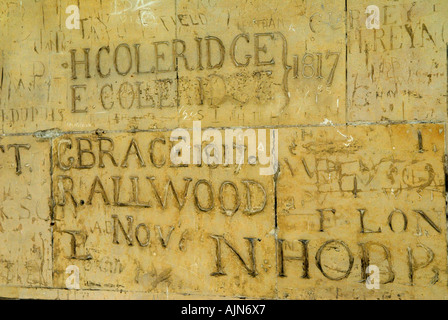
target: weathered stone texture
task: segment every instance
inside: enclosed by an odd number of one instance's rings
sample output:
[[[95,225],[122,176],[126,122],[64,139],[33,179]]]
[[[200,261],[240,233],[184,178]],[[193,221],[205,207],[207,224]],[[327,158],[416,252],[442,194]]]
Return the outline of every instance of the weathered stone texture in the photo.
[[[280,154],[283,160],[277,188],[278,237],[282,243],[285,257],[279,267],[284,276],[279,278],[279,295],[284,298],[374,298],[430,298],[446,296],[446,247],[439,245],[446,240],[445,196],[443,167],[444,143],[444,129],[442,125],[392,125],[388,126],[366,126],[302,129],[290,129]],[[380,290],[366,290],[359,285],[367,277],[363,271],[368,264],[378,265],[382,284]],[[329,279],[333,279],[334,286],[327,286]],[[310,266],[304,266],[305,256]],[[419,134],[422,138],[419,145]]]
[[[355,0],[348,1],[347,24],[347,98],[348,104],[347,121],[400,121],[409,120],[432,121],[445,121],[447,100],[446,69],[447,18],[448,3],[442,0],[420,1],[381,1],[379,6],[381,19],[381,29],[367,30],[365,23],[366,18],[365,9],[372,2]]]
[[[170,292],[226,295],[231,291],[233,296],[274,297],[275,282],[274,191],[272,176],[259,176],[257,166],[246,165],[210,166],[204,164],[173,168],[169,161],[170,142],[168,135],[161,133],[138,133],[97,136],[75,135],[62,136],[53,142],[55,163],[53,179],[55,206],[54,250],[60,253],[55,259],[55,284],[59,287],[65,287],[65,268],[72,263],[78,265],[83,275],[82,287],[133,290],[137,291]],[[76,161],[70,169],[66,160],[77,155],[77,146],[67,150],[68,143],[80,138],[91,142],[94,156],[85,154],[82,164],[93,168],[81,168]],[[100,139],[110,139],[114,145],[113,155],[116,167],[109,156],[101,160],[96,150]],[[77,250],[75,255],[69,243],[76,238]],[[239,253],[232,252],[231,246]]]
[[[448,1],[381,0],[374,3],[379,9],[379,29],[368,29],[365,22],[377,17],[366,9],[371,1],[339,0],[249,0],[106,0],[78,1],[80,29],[67,28],[69,0],[13,0],[0,2],[0,245],[0,298],[83,299],[195,299],[199,298],[340,299],[447,299],[446,152]],[[256,158],[249,158],[250,138],[245,139],[243,164],[173,164],[170,155],[176,142],[169,139],[173,129],[183,128],[193,135],[194,121],[201,121],[202,135],[207,128],[229,129],[254,130],[265,129],[268,134],[267,144],[256,138]],[[274,140],[278,143],[278,171],[263,176],[260,154]],[[381,282],[379,290],[366,288],[367,266],[379,266]],[[74,265],[79,271],[79,289],[67,290],[67,282]]]
[[[30,136],[23,137],[5,137],[0,140],[1,171],[1,187],[0,192],[1,196],[0,215],[0,274],[1,284],[9,286],[44,287],[52,287],[52,255],[53,255],[50,219],[51,179],[50,171],[49,146],[48,141],[42,141]]]

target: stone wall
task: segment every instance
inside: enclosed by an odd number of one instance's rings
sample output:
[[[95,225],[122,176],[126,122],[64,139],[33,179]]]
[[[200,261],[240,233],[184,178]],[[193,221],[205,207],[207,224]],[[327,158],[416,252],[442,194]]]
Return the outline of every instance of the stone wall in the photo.
[[[445,173],[446,158],[448,1],[284,0],[193,0],[12,0],[0,2],[0,128],[0,296],[4,298],[83,299],[188,299],[257,298],[280,299],[444,299],[448,296]],[[248,136],[243,147],[223,150],[244,153],[243,163],[173,163],[171,153],[177,142],[171,139],[174,129],[183,128],[193,137],[184,153],[207,147],[206,129],[217,128],[224,138],[230,129],[239,129]],[[277,160],[270,175],[261,173],[269,166],[262,156]],[[199,123],[202,130],[192,129]]]

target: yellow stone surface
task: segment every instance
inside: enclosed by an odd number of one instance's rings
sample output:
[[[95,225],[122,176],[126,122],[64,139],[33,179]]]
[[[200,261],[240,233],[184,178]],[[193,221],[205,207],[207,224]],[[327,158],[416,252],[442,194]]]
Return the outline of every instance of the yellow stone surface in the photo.
[[[93,130],[99,127],[122,129],[137,127],[147,129],[171,119],[171,127],[176,125],[176,73],[148,73],[155,64],[155,42],[175,40],[175,32],[173,28],[166,30],[161,19],[169,21],[175,17],[175,1],[159,1],[139,6],[140,1],[80,1],[80,29],[67,29],[66,20],[69,16],[66,9],[73,1],[60,0],[56,3],[48,0],[38,2],[27,0],[0,3],[2,39],[1,43],[3,64],[1,84],[2,132],[27,132],[55,128],[67,131]]]
[[[272,1],[254,1],[243,5],[238,1],[139,1],[135,0],[83,1],[80,5],[80,29],[67,29],[64,24],[69,15],[64,12],[70,1],[58,1],[56,7],[52,1],[16,1],[0,3],[2,45],[1,110],[2,132],[25,132],[54,128],[66,131],[93,130],[97,128],[131,129],[170,128],[188,124],[189,120],[201,120],[209,126],[299,124],[320,123],[324,117],[336,122],[345,122],[345,30],[343,1],[284,2]]]
[[[279,176],[277,192],[278,235],[283,249],[283,259],[279,259],[278,269],[282,275],[278,280],[279,298],[331,298],[396,298],[446,298],[446,235],[445,198],[443,164],[445,131],[443,125],[391,125],[386,126],[363,126],[303,129],[290,129],[285,135],[281,149],[281,172]],[[366,279],[364,271],[369,264],[379,267],[381,284],[379,290],[368,290],[362,281]]]
[[[0,252],[0,298],[77,299],[408,299],[447,298],[446,149],[448,2],[444,0],[382,0],[378,1],[332,0],[256,1],[224,0],[60,0],[0,0]],[[225,139],[225,129],[252,130],[258,137],[255,144],[245,141],[243,164],[173,164],[170,155],[176,142],[169,140],[173,130],[181,127],[194,136],[194,121],[200,121],[202,130],[216,127]],[[260,139],[261,130],[274,134],[266,140],[278,142],[278,172],[263,176],[260,152],[273,153]],[[381,288],[368,288],[369,267],[378,267]],[[70,4],[79,9],[79,28],[72,28],[76,12]],[[253,159],[248,154],[252,147],[258,153]],[[378,18],[378,28],[367,27]],[[190,152],[197,148],[193,137]]]
[[[52,286],[52,255],[51,220],[49,208],[49,202],[51,198],[51,184],[49,150],[50,144],[46,141],[41,141],[31,136],[23,136],[21,137],[5,137],[0,139],[0,154],[1,160],[0,173],[2,178],[0,184],[1,203],[0,208],[0,284],[6,286],[47,287]]]
[[[178,1],[178,11],[188,16],[200,15],[207,17],[207,24],[188,25],[178,24],[177,35],[179,39],[188,39],[194,36],[210,42],[211,52],[210,65],[215,67],[207,69],[208,59],[207,52],[203,52],[203,70],[187,71],[182,63],[179,69],[180,116],[185,119],[201,120],[209,126],[303,124],[318,124],[326,117],[337,123],[345,122],[345,38],[344,1],[257,1],[243,2],[237,0],[225,1],[212,1],[209,6],[202,5],[198,6],[195,1]],[[223,53],[222,68],[219,64],[220,55],[213,52],[219,52],[218,41],[222,42]],[[189,63],[193,66],[197,65],[198,58],[193,56]],[[212,39],[207,40],[211,36],[220,40]]]
[[[347,121],[401,121],[405,120],[446,121],[446,97],[447,85],[446,45],[447,41],[448,2],[443,0],[415,1],[408,0],[398,1],[387,1],[348,0],[347,23]],[[366,29],[366,8],[373,3],[379,7],[380,29]]]
[[[70,265],[76,265],[80,270],[80,287],[114,290],[208,294],[274,298],[275,288],[274,189],[272,176],[259,176],[257,165],[233,165],[172,167],[169,155],[171,147],[170,137],[162,133],[137,133],[139,134],[65,135],[53,141],[54,158],[53,187],[55,198],[55,210],[54,249],[57,254],[54,261],[55,287],[65,288],[66,268]],[[112,150],[109,155],[100,156],[99,149],[100,142],[103,150]],[[72,246],[73,238],[76,243],[75,253]],[[78,150],[84,150],[80,158]],[[82,139],[80,149],[77,142]]]

